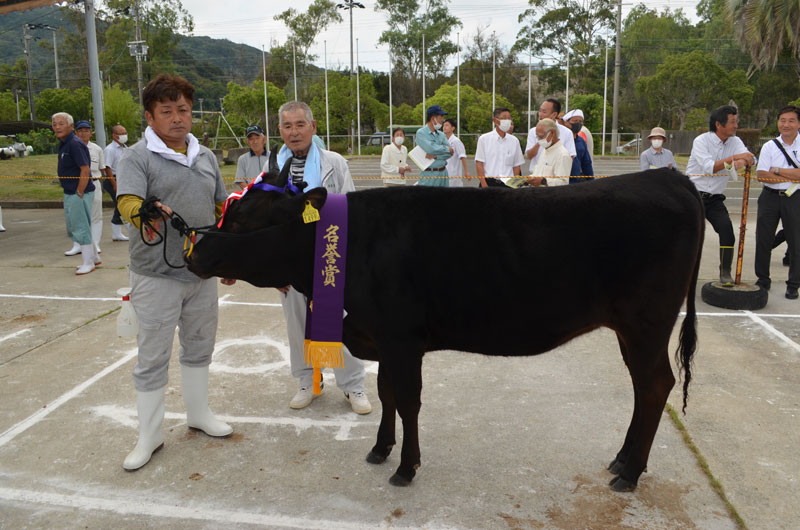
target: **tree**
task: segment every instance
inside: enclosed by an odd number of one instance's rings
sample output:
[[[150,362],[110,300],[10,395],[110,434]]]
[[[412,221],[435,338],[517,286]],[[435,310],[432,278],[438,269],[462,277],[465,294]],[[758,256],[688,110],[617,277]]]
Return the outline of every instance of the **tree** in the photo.
[[[243,134],[246,127],[252,124],[259,124],[264,126],[265,113],[264,100],[264,85],[262,80],[257,80],[249,86],[243,86],[231,81],[227,86],[227,93],[224,98],[223,103],[226,113],[226,118],[234,129],[238,130]],[[267,82],[267,97],[269,104],[270,132],[277,133],[278,115],[278,108],[287,101],[285,92],[270,82]]]
[[[17,106],[14,92],[7,90],[0,93],[0,121],[16,121],[17,117]],[[29,106],[27,100],[21,97],[19,99],[19,109],[20,117],[23,121],[29,119]]]
[[[571,62],[576,67],[579,83],[586,78],[585,68],[594,50],[605,46],[606,42],[601,34],[614,28],[616,3],[611,0],[529,0],[530,8],[519,15],[518,20],[524,26],[517,32],[517,40],[511,50],[517,52],[526,52],[532,49],[534,53],[543,56],[551,61],[565,62],[567,50],[575,59]]]
[[[295,46],[305,61],[312,61],[317,57],[308,54],[308,50],[315,42],[319,34],[323,32],[330,24],[343,22],[342,18],[338,11],[335,3],[329,0],[314,0],[306,13],[299,13],[291,7],[273,18],[283,22],[291,32],[286,44],[288,48]]]
[[[105,125],[109,132],[114,125],[119,124],[123,125],[133,138],[133,133],[137,131],[141,134],[141,111],[138,102],[133,96],[130,91],[122,89],[118,83],[115,86],[104,86],[104,119]]]
[[[44,121],[49,119],[49,117],[58,112],[66,112],[72,116],[76,122],[82,119],[91,119],[93,115],[92,112],[91,87],[85,86],[74,90],[49,88],[44,90],[35,97],[35,106],[38,118]]]
[[[571,109],[579,109],[583,111],[584,115],[584,125],[591,131],[595,132],[602,131],[603,117],[603,97],[599,94],[576,94],[571,96],[570,101],[570,105]],[[611,105],[606,103],[606,121],[610,126],[612,110]]]
[[[775,66],[782,52],[787,48],[796,60],[800,57],[800,2],[788,0],[729,0],[726,4],[727,13],[732,21],[736,36],[742,49],[751,56],[754,69],[770,69]]]
[[[310,86],[309,91],[311,98],[309,104],[317,122],[319,134],[343,134],[347,131],[351,120],[355,120],[356,116],[351,109],[350,93],[356,94],[356,77],[351,78],[353,84],[351,88],[349,75],[336,72],[328,72],[328,102],[330,123],[326,122],[325,101],[325,89],[324,80],[320,80]],[[360,73],[359,80],[361,120],[361,131],[366,129],[370,131],[384,129],[388,126],[388,106],[377,99],[377,95],[372,74],[368,73]]]
[[[685,128],[688,114],[694,108],[715,108],[733,99],[743,111],[749,109],[753,95],[753,89],[747,82],[745,72],[741,70],[726,71],[716,62],[711,54],[696,50],[690,53],[669,56],[657,69],[655,75],[641,78],[637,81],[636,90],[646,97],[651,109],[656,110],[664,121],[674,123],[677,118],[680,130]]]
[[[390,47],[398,80],[397,92],[401,103],[418,99],[413,94],[419,94],[422,76],[422,37],[425,36],[425,57],[424,64],[426,77],[435,78],[443,75],[446,65],[447,59],[458,51],[457,45],[441,36],[450,34],[462,26],[461,22],[449,13],[447,6],[448,0],[426,0],[423,8],[419,0],[377,0],[375,7],[376,11],[386,11],[388,28],[380,35],[379,43],[386,44]],[[403,83],[403,75],[409,78],[407,82]]]

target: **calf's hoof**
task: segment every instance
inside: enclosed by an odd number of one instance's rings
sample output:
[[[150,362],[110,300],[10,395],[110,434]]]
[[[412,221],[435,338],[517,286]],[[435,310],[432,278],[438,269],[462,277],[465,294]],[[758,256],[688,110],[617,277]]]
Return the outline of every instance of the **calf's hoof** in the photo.
[[[371,464],[383,464],[386,460],[388,455],[382,455],[377,453],[372,449],[367,456],[366,461]]]
[[[396,473],[390,477],[389,482],[391,485],[399,487],[406,487],[410,485],[412,480],[411,478],[405,478]]]
[[[624,467],[624,462],[618,458],[615,458],[609,465],[607,468],[609,472],[615,475],[619,475]]]
[[[620,474],[612,479],[609,483],[613,491],[620,492],[631,492],[635,490],[637,486],[637,482],[628,480],[623,478]]]

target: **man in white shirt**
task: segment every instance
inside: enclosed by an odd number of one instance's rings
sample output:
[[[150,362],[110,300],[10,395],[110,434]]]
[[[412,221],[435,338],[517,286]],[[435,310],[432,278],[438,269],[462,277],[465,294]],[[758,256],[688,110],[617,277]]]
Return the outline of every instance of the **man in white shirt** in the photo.
[[[112,178],[104,180],[102,186],[103,190],[109,194],[114,204],[114,211],[111,222],[112,230],[112,241],[128,241],[129,238],[123,234],[122,229],[123,222],[117,207],[116,185],[116,167],[124,152],[128,138],[127,132],[124,126],[117,124],[111,128],[112,140],[104,149],[104,154],[106,165],[110,170],[112,174]]]
[[[495,127],[491,132],[481,135],[478,141],[475,158],[477,175],[480,180],[480,186],[484,188],[491,186],[505,187],[511,177],[521,175],[521,166],[524,161],[519,140],[509,132],[513,124],[511,118],[510,109],[499,107],[493,110],[493,122]]]
[[[99,244],[102,234],[102,194],[101,189],[103,177],[108,178],[113,178],[111,171],[107,166],[104,157],[104,149],[90,140],[92,133],[90,121],[82,120],[76,123],[75,133],[87,146],[89,150],[91,163],[90,166],[90,174],[96,189],[93,201],[91,219],[91,226],[92,240],[97,254],[102,253]]]
[[[457,127],[457,122],[453,119],[446,119],[443,125],[442,130],[447,138],[450,145],[453,149],[453,154],[447,161],[447,173],[450,178],[449,183],[449,187],[463,187],[463,178],[470,178],[466,162],[466,152],[464,144],[454,133]]]
[[[531,160],[530,169],[532,174],[537,162],[540,151],[535,127],[529,130],[525,150],[525,157]],[[541,104],[538,112],[539,120],[549,118],[555,122],[561,110],[561,104],[556,98],[548,98]],[[563,125],[558,124],[559,138],[562,144],[573,158],[577,155],[573,135],[571,130]]]
[[[710,131],[700,135],[695,138],[687,167],[687,173],[701,195],[704,204],[706,218],[718,234],[720,242],[720,283],[727,287],[733,286],[731,271],[735,238],[728,211],[724,203],[725,197],[724,193],[731,174],[731,169],[736,170],[754,163],[754,155],[748,151],[741,139],[735,136],[738,128],[738,119],[736,107],[725,105],[713,111],[708,122]]]
[[[539,121],[533,130],[536,137],[540,152],[537,158],[537,163],[533,170],[532,177],[527,180],[533,185],[538,186],[544,184],[548,186],[557,186],[569,184],[569,177],[572,165],[572,158],[558,136],[558,124],[552,119],[546,118]]]
[[[788,281],[785,295],[786,299],[797,299],[800,285],[800,195],[797,191],[800,187],[800,160],[797,155],[800,151],[800,136],[797,131],[800,126],[800,107],[788,106],[780,110],[778,116],[778,127],[780,134],[777,138],[766,143],[761,149],[757,168],[757,179],[763,183],[763,188],[758,200],[755,261],[756,284],[768,290],[771,286],[770,273],[770,262],[775,232],[778,222],[782,222],[790,256]]]

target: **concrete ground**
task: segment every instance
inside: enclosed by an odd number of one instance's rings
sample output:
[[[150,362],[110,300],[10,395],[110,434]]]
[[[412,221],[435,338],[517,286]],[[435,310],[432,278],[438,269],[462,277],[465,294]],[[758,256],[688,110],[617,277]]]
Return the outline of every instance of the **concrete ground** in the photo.
[[[548,354],[526,359],[505,359],[453,352],[433,352],[425,357],[421,421],[422,466],[410,488],[393,488],[387,481],[399,462],[399,447],[381,467],[363,461],[374,442],[380,413],[374,364],[368,364],[367,390],[376,410],[364,417],[352,413],[331,377],[322,396],[306,409],[294,412],[287,407],[297,385],[289,373],[287,340],[277,293],[245,285],[220,286],[220,323],[210,385],[211,408],[234,426],[234,436],[221,440],[186,430],[177,358],[172,361],[164,427],[166,443],[147,466],[130,474],[120,464],[136,440],[135,396],[130,375],[135,361],[135,339],[116,337],[117,289],[127,286],[127,244],[111,242],[108,229],[102,241],[103,266],[85,277],[73,275],[80,258],[63,256],[67,247],[62,210],[3,209],[6,231],[0,239],[0,528],[257,528],[672,529],[734,529],[738,526],[668,415],[663,416],[647,469],[634,493],[616,494],[605,485],[611,477],[604,469],[622,444],[632,409],[632,388],[612,332],[593,331]],[[782,248],[773,255],[773,288],[767,308],[756,312],[719,310],[698,300],[700,348],[696,355],[687,416],[680,416],[698,450],[749,529],[795,529],[800,518],[800,461],[795,454],[800,440],[800,339],[797,332],[800,303],[783,298]],[[708,226],[700,284],[714,279],[717,266],[717,236]],[[753,201],[746,239],[744,279],[751,282],[755,213]],[[374,162],[351,162],[354,175],[374,171]],[[681,394],[676,386],[669,403],[679,410]]]

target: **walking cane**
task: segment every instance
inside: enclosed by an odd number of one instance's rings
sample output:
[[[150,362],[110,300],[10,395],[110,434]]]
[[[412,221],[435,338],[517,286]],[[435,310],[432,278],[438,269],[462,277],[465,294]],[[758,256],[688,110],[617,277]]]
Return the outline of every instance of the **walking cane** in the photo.
[[[748,211],[751,174],[751,166],[747,164],[745,171],[744,177],[743,198],[738,246],[738,250],[735,281],[735,285],[740,285],[741,281],[741,277],[743,257],[746,229]]]

